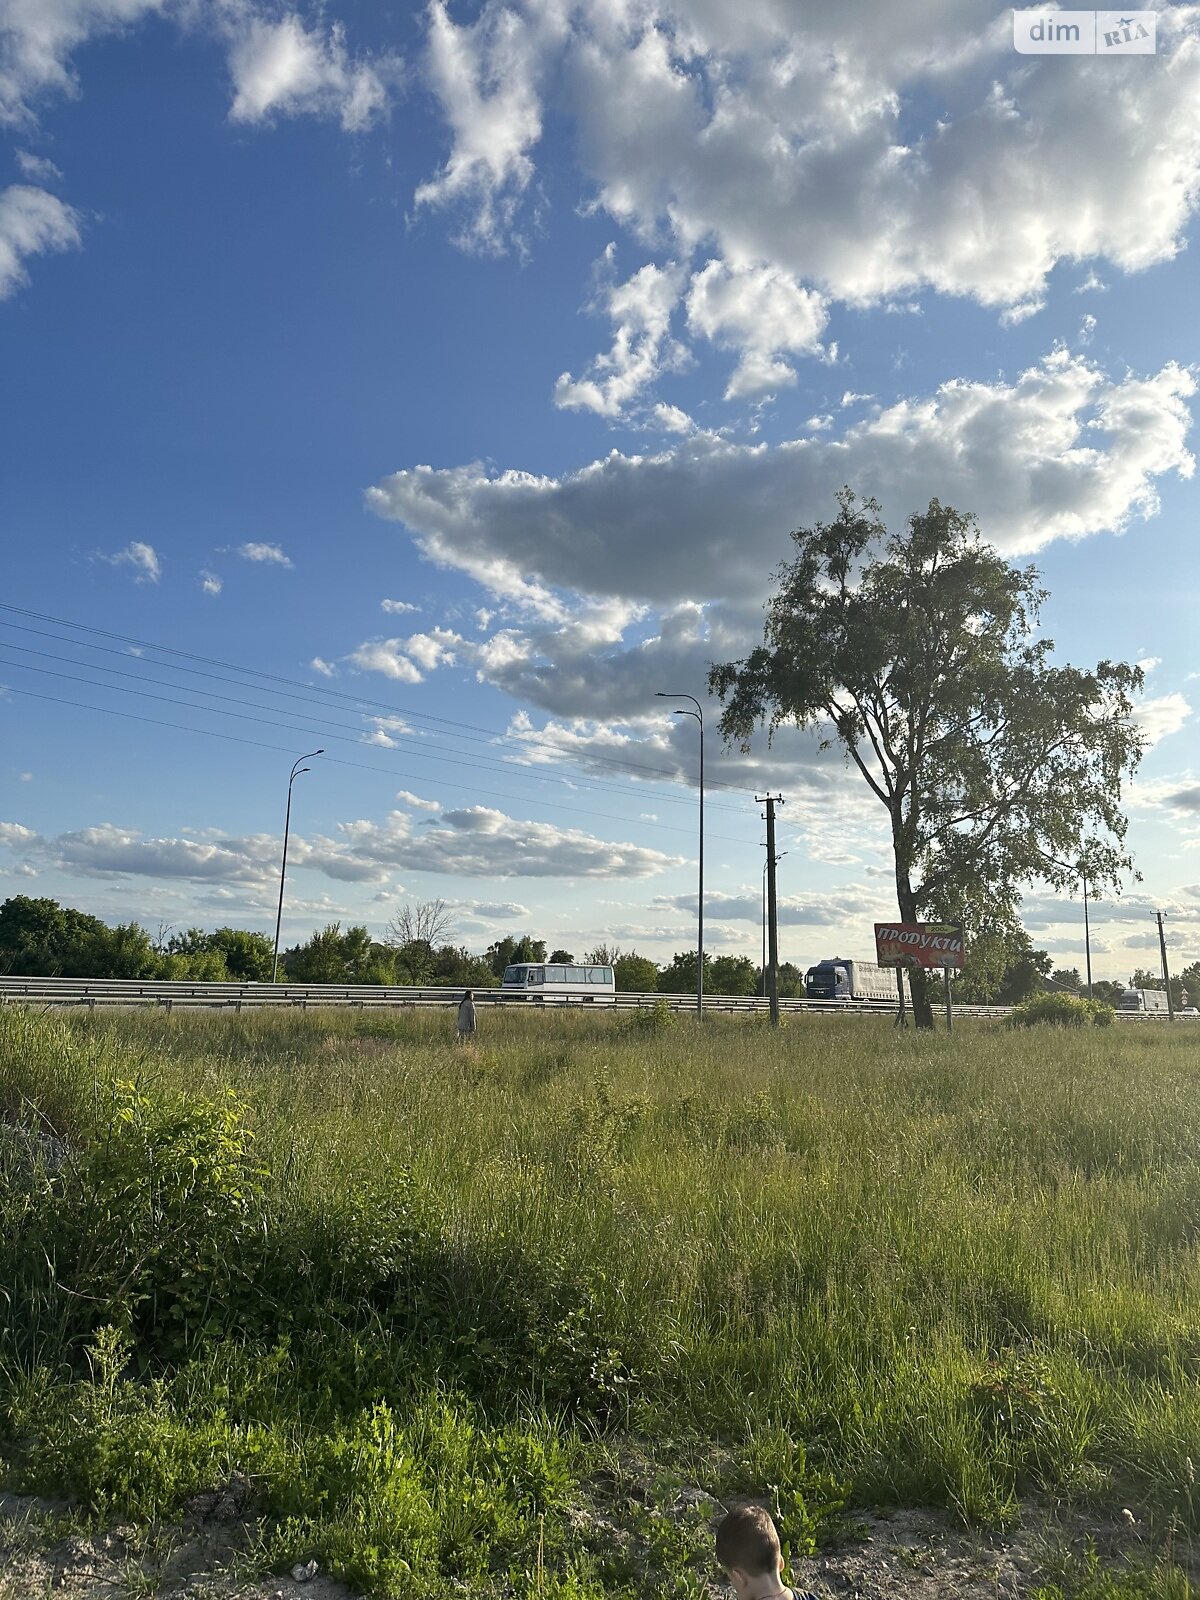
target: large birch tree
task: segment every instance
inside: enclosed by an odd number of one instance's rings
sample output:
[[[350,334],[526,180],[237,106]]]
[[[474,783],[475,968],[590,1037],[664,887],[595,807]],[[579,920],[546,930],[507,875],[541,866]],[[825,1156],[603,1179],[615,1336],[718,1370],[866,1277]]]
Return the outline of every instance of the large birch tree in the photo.
[[[1037,636],[1040,608],[1047,596],[1034,566],[1013,566],[982,541],[973,517],[933,500],[894,534],[884,528],[877,501],[841,492],[836,519],[792,533],[796,554],[776,571],[762,645],[741,660],[711,666],[708,685],[723,703],[722,735],[747,750],[756,730],[788,724],[814,730],[823,748],[837,743],[888,816],[900,919],[964,920],[969,930],[1015,928],[1022,888],[1037,879],[1061,890],[1075,885],[1076,864],[1085,853],[1093,893],[1116,888],[1131,866],[1120,799],[1123,780],[1135,769],[1143,749],[1131,699],[1144,680],[1137,666],[1106,661],[1087,669],[1055,664],[1053,640]],[[915,973],[912,988],[916,1023],[932,1028],[932,1009],[922,974]]]

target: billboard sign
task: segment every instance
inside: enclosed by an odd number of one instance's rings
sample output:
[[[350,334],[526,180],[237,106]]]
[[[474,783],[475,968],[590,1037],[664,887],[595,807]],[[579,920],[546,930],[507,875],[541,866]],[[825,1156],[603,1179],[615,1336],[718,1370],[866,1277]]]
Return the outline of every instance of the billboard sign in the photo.
[[[877,962],[883,966],[919,966],[929,969],[949,968],[962,969],[964,965],[963,928],[961,924],[918,922],[875,923]]]

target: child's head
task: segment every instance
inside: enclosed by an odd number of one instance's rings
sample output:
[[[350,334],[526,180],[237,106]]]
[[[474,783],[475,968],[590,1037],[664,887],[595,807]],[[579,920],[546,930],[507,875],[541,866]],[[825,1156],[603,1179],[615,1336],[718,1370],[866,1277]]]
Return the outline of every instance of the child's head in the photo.
[[[758,1591],[765,1579],[778,1581],[782,1568],[782,1556],[778,1535],[772,1518],[766,1511],[756,1505],[748,1505],[729,1512],[716,1529],[716,1556],[740,1597]]]

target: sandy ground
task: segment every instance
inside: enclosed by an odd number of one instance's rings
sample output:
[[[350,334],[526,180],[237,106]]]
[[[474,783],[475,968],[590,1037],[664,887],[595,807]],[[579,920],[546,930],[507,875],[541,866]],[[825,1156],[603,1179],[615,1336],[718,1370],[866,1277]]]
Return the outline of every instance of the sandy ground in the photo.
[[[247,1530],[236,1485],[194,1501],[181,1522],[149,1530],[117,1525],[100,1534],[64,1533],[60,1507],[0,1492],[0,1600],[38,1600],[59,1595],[76,1600],[357,1600],[351,1590],[318,1571],[263,1578],[247,1575]],[[885,1514],[855,1513],[855,1533],[793,1568],[791,1582],[829,1600],[995,1600],[1027,1596],[1047,1580],[1053,1553],[1070,1547],[1080,1552],[1090,1538],[1108,1560],[1140,1551],[1140,1533],[1136,1521],[1119,1526],[1077,1522],[1067,1525],[1029,1507],[1019,1526],[1004,1536],[965,1531],[940,1512],[906,1510]],[[713,1600],[730,1594],[714,1576],[709,1592]],[[1176,1551],[1176,1559],[1187,1565],[1188,1552]]]

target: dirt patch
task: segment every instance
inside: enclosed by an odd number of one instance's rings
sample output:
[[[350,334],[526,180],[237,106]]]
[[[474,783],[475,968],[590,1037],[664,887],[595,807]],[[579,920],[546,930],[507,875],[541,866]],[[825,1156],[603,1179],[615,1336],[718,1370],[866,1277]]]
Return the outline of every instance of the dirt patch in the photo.
[[[0,1493],[0,1600],[35,1600],[60,1594],[70,1600],[258,1600],[353,1600],[353,1592],[316,1569],[293,1576],[251,1576],[249,1527],[240,1518],[245,1496],[239,1483],[197,1498],[179,1523],[144,1529],[120,1524],[98,1533],[63,1532],[64,1508],[51,1503]]]
[[[61,1595],[70,1600],[355,1600],[355,1592],[313,1567],[294,1569],[294,1575],[264,1576],[251,1570],[251,1525],[243,1520],[247,1486],[236,1482],[195,1499],[180,1522],[146,1529],[120,1524],[95,1534],[66,1531],[65,1507],[0,1492],[0,1600],[34,1600]],[[1136,1521],[1120,1525],[1079,1519],[1066,1521],[1029,1506],[1018,1526],[1004,1535],[967,1531],[942,1512],[923,1510],[852,1514],[854,1532],[812,1558],[794,1562],[790,1582],[827,1600],[1021,1600],[1050,1579],[1056,1556],[1094,1544],[1106,1562],[1145,1553]],[[581,1512],[592,1538],[609,1536],[616,1547],[629,1540],[626,1530],[592,1513]],[[684,1491],[679,1502],[719,1517],[719,1508],[703,1491]],[[1200,1574],[1194,1551],[1175,1549],[1174,1558],[1194,1578]],[[707,1589],[711,1600],[727,1600],[731,1594],[714,1570]]]

